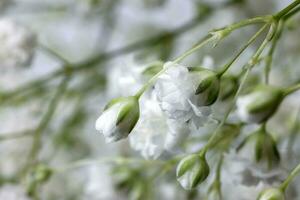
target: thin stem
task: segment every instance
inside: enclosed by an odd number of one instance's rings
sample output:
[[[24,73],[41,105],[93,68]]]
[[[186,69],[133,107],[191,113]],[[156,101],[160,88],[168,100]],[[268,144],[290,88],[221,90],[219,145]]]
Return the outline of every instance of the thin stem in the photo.
[[[134,95],[139,99],[146,90],[156,81],[159,76],[165,72],[165,71],[169,68],[165,67],[164,68],[152,77],[147,83],[143,85],[141,89]]]
[[[290,18],[296,14],[300,11],[300,6],[299,6],[295,8],[283,17],[283,20],[286,21]]]
[[[293,179],[297,176],[300,171],[300,162],[289,175],[284,182],[280,185],[280,190],[281,188],[284,192],[288,186]]]
[[[224,118],[223,119],[214,131],[212,135],[206,144],[200,151],[201,152],[205,153],[214,145],[212,144],[216,144],[216,142],[214,141],[218,140],[218,134],[220,129],[225,123],[230,113],[234,107],[235,103],[237,99],[237,98],[241,92],[244,85],[250,73],[251,69],[251,67],[248,67],[244,75],[243,76],[242,80],[240,83],[239,87],[229,108],[225,114]]]
[[[79,168],[92,165],[96,165],[108,163],[122,164],[130,164],[130,163],[134,164],[139,163],[149,165],[162,164],[166,163],[164,161],[156,160],[148,160],[132,158],[122,157],[104,157],[106,158],[94,159],[89,159],[79,160],[62,167],[54,169],[55,172],[59,173],[63,173],[63,172]]]
[[[256,24],[263,23],[268,23],[272,20],[272,16],[268,15],[264,15],[266,16],[260,16],[248,19],[247,19],[241,21],[228,26],[229,27],[225,27],[225,29],[226,29],[231,32],[231,31],[241,28],[245,26]]]
[[[190,49],[174,60],[175,63],[177,63],[181,61],[185,58],[193,53],[204,46],[208,43],[213,40],[213,37],[210,35],[208,35],[204,37],[200,42]]]
[[[276,29],[274,37],[272,41],[272,43],[267,56],[266,58],[265,71],[265,81],[267,85],[269,82],[269,76],[271,69],[273,58],[274,53],[279,40],[281,36],[284,25],[284,20],[280,20],[278,23],[278,26],[276,26]]]
[[[31,129],[26,129],[28,130],[23,130],[18,132],[10,133],[0,134],[0,141],[7,140],[22,138],[27,136],[31,136],[32,135],[34,131]]]
[[[41,147],[41,139],[43,131],[45,130],[49,123],[56,109],[65,90],[70,77],[66,76],[62,81],[59,86],[53,98],[50,102],[46,112],[33,134],[33,143],[27,160],[28,162],[26,166],[25,165],[24,174],[30,166],[36,162],[37,156],[38,153]]]
[[[273,17],[277,20],[278,20],[285,15],[294,8],[298,5],[300,4],[300,0],[295,0],[295,1],[279,12]]]
[[[219,181],[221,180],[221,172],[224,158],[224,154],[222,153],[216,169],[216,180]]]
[[[230,67],[238,58],[244,51],[245,50],[249,47],[250,44],[254,42],[257,37],[262,33],[267,26],[269,24],[265,24],[262,28],[251,37],[248,41],[239,51],[234,57],[233,59],[228,62],[228,63],[224,65],[222,69],[218,72],[218,76],[222,76]]]
[[[300,89],[300,83],[298,84],[297,84],[293,86],[286,88],[284,92],[284,96],[286,96],[290,94],[295,92]]]
[[[195,46],[184,53],[179,57],[174,60],[174,62],[178,63],[191,54],[201,48],[209,42],[214,40],[216,39],[213,35],[218,32],[224,37],[231,33],[231,32],[235,30],[243,27],[246,26],[259,23],[266,23],[270,21],[271,20],[271,16],[267,15],[269,16],[262,16],[244,20],[230,25],[226,27],[212,31],[211,30],[212,35],[209,35],[205,36],[203,40],[202,40],[196,45]]]

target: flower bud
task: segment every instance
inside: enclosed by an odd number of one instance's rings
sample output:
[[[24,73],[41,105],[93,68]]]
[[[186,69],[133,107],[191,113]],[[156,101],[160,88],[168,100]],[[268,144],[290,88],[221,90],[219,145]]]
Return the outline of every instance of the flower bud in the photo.
[[[199,184],[203,182],[208,177],[210,170],[206,160],[205,157],[197,154],[193,154],[187,156],[181,160],[177,167],[176,176],[177,174],[177,179],[183,188],[187,190],[190,190],[194,188]]]
[[[197,106],[208,106],[214,103],[217,99],[219,94],[220,88],[220,80],[218,76],[217,77],[217,73],[211,70],[200,68],[193,68],[192,67],[191,72],[197,75],[197,87],[195,93],[197,97]]]
[[[239,150],[246,144],[250,143],[254,145],[254,155],[253,155],[256,162],[266,162],[267,166],[268,169],[272,168],[274,164],[278,164],[280,160],[280,155],[276,145],[276,143],[272,136],[263,128],[260,128],[259,130],[253,133],[245,139],[238,149]],[[253,146],[250,147],[252,150]]]
[[[224,101],[231,97],[235,94],[237,90],[239,85],[238,78],[234,76],[230,75],[224,75],[221,77],[220,88],[220,92],[219,96],[220,100]]]
[[[254,91],[244,96],[238,98],[237,103],[237,112],[242,121],[250,123],[260,123],[265,121],[274,114],[283,99],[284,95],[284,91],[280,89],[273,86],[267,85],[263,85],[258,87],[254,90]]]
[[[277,188],[271,188],[266,190],[265,190],[260,193],[257,199],[258,200],[285,200],[285,196],[283,191]]]
[[[101,132],[104,136],[107,143],[114,142],[127,137],[132,130],[136,124],[139,118],[139,105],[138,98],[133,96],[128,97],[123,97],[114,99],[109,102],[105,108],[103,112],[96,122],[96,129]]]

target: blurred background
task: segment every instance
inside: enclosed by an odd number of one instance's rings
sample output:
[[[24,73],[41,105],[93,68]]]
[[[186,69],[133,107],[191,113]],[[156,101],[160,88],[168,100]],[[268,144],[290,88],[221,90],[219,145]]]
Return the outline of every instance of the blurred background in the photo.
[[[237,21],[255,16],[275,13],[289,4],[292,0],[123,0],[0,0],[0,49],[0,82],[0,200],[50,199],[75,200],[160,199],[197,199],[204,191],[187,192],[180,188],[176,180],[174,171],[170,170],[167,174],[154,178],[159,169],[153,163],[149,163],[137,152],[131,149],[128,139],[115,143],[106,144],[102,135],[95,130],[95,121],[100,114],[105,103],[111,98],[136,92],[140,85],[133,75],[138,67],[157,60],[168,61],[181,54],[214,28],[219,28]],[[277,85],[289,85],[299,80],[300,74],[300,63],[299,17],[290,21],[276,53],[270,82]],[[208,63],[214,66],[219,66],[228,60],[234,53],[259,27],[253,26],[237,31],[213,49],[205,48],[187,59],[185,64],[196,65]],[[299,94],[289,97],[280,110],[281,115],[276,115],[271,129],[282,134],[290,129],[290,117],[299,106]],[[51,174],[51,178],[38,186],[32,186],[29,180],[21,178],[29,163],[38,159],[44,166],[56,169]],[[250,194],[256,191],[258,181],[245,184],[234,183],[231,188]],[[236,73],[252,54],[257,46],[255,43],[241,58],[232,69],[232,73]],[[23,44],[17,47],[24,51],[24,55],[19,52],[9,55],[6,49],[19,43]],[[35,188],[38,192],[34,197],[27,196],[28,185]],[[107,158],[122,158],[128,156],[129,160],[118,160],[114,162],[101,162]],[[15,38],[8,44],[1,31],[6,31],[11,38],[16,34]],[[261,70],[258,66],[254,71],[258,80]],[[291,166],[300,160],[289,159]],[[300,190],[296,184],[293,194]],[[281,144],[281,151],[285,152],[285,145]],[[22,43],[22,36],[28,39]],[[298,151],[300,147],[295,147],[294,152]],[[244,199],[229,197],[225,199]],[[283,123],[278,125],[276,119]],[[80,160],[87,161],[80,164]],[[11,59],[22,60],[17,62]]]

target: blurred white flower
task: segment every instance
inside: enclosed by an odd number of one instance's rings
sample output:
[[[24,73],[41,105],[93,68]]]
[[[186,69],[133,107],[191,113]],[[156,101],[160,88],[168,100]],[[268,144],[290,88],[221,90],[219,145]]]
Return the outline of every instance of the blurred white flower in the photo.
[[[210,70],[205,70],[205,77],[203,73],[199,74],[198,72],[190,73],[188,67],[171,62],[167,62],[164,66],[164,68],[167,68],[166,72],[159,77],[155,86],[155,90],[157,94],[160,105],[162,109],[166,114],[168,118],[174,119],[181,120],[186,122],[192,119],[193,123],[201,126],[205,123],[210,119],[210,107],[206,106],[213,103],[216,99],[216,94],[211,95],[205,88],[206,91],[201,91],[200,94],[196,94],[200,83],[202,79],[204,79],[212,74],[206,73]]]
[[[282,179],[286,176],[286,172],[280,168],[274,168],[266,171],[256,164],[252,163],[249,159],[237,154],[233,151],[231,151],[227,154],[225,154],[223,167],[222,176],[223,185],[229,188],[232,187],[232,184],[241,186],[246,188],[249,187],[256,187],[260,182],[268,187],[272,185],[276,185],[280,183]],[[248,150],[251,151],[251,149]],[[256,191],[259,192],[261,191]]]
[[[107,143],[114,142],[127,137],[137,122],[139,118],[139,103],[136,97],[130,96],[132,97],[118,98],[114,99],[110,101],[100,116],[96,121],[95,128],[103,134]]]
[[[164,150],[173,151],[180,145],[189,134],[189,128],[187,123],[175,121],[176,120],[170,121],[166,118],[159,105],[156,99],[156,96],[152,95],[151,97],[146,96],[141,99],[141,107],[142,107],[140,119],[135,127],[129,137],[131,147],[136,150],[141,152],[142,156],[147,159],[156,159],[162,154]]]
[[[116,191],[115,191],[111,176],[110,175],[110,170],[108,166],[92,166],[88,168],[88,179],[85,185],[84,194],[84,199],[89,200],[98,200],[115,199],[113,200],[120,199]]]
[[[4,185],[0,187],[0,199],[3,200],[32,200],[26,194],[25,189],[18,185]]]
[[[142,73],[145,68],[146,64],[139,65],[133,58],[129,58],[129,61],[125,62],[123,57],[122,61],[118,60],[117,61],[117,62],[112,63],[113,67],[109,67],[108,72],[108,89],[107,87],[108,96],[112,97],[134,95],[143,85],[144,80],[143,79]]]
[[[28,28],[24,27],[9,19],[0,19],[0,42],[1,46],[0,51],[0,65],[5,66],[13,66],[28,65],[32,59],[34,53],[34,49],[36,45],[36,37]]]

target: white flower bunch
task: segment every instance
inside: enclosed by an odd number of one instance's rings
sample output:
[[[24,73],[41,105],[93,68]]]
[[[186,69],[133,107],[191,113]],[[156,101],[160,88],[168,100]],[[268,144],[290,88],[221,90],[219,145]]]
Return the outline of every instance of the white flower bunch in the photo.
[[[189,123],[168,119],[159,107],[159,103],[156,99],[154,92],[150,97],[141,99],[141,106],[143,109],[139,120],[136,126],[133,130],[129,137],[131,147],[136,150],[141,152],[142,156],[148,159],[155,159],[159,157],[164,151],[174,151],[178,149],[180,145],[185,139],[188,135],[190,130]]]
[[[140,152],[146,158],[156,159],[165,151],[171,152],[178,151],[180,146],[185,140],[193,128],[201,126],[211,121],[211,111],[209,106],[215,102],[218,96],[219,90],[219,80],[215,72],[204,68],[189,69],[188,67],[171,62],[166,62],[161,69],[165,71],[159,75],[153,91],[152,90],[141,98],[135,96],[124,98],[113,99],[106,107],[102,114],[96,122],[96,129],[100,131],[105,137],[107,142],[117,141],[127,137],[130,133],[130,143],[132,148]],[[150,68],[147,72],[153,70],[153,67],[157,68],[156,64]],[[131,77],[126,75],[127,79]],[[141,113],[138,112],[141,107]]]
[[[11,20],[3,17],[0,21],[0,42],[1,46],[0,51],[0,66],[17,66],[28,65],[33,57],[34,51],[36,44],[36,36],[27,28]]]
[[[155,91],[157,94],[160,105],[162,109],[170,119],[175,119],[185,121],[192,120],[196,126],[201,126],[208,121],[211,112],[209,105],[215,102],[218,96],[219,90],[219,81],[214,72],[209,70],[203,69],[199,69],[193,70],[189,69],[185,66],[181,65],[171,62],[167,62],[164,66],[166,70],[158,79],[155,85]]]

